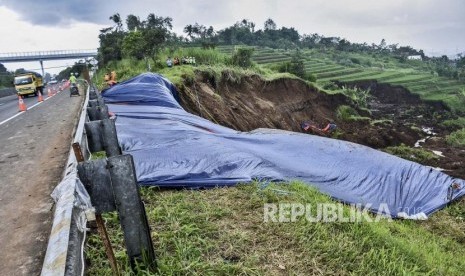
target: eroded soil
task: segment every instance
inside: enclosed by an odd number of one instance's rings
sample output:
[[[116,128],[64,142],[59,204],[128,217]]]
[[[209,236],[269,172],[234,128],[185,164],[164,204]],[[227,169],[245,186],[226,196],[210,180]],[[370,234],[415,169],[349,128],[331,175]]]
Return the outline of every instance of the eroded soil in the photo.
[[[445,155],[436,160],[426,162],[425,165],[442,168],[451,176],[465,178],[464,148],[452,148],[445,143],[444,137],[452,131],[439,126],[441,121],[450,118],[451,114],[445,105],[440,102],[426,102],[402,87],[368,81],[348,84],[372,91],[369,106],[371,113],[357,108],[350,99],[341,94],[329,94],[323,93],[301,81],[293,79],[278,79],[271,81],[266,81],[257,76],[245,77],[238,81],[215,80],[203,73],[198,73],[195,81],[181,88],[180,95],[181,103],[186,110],[222,125],[241,131],[248,131],[258,128],[274,128],[302,132],[301,122],[312,121],[322,128],[329,122],[335,122],[339,128],[331,137],[363,144],[377,149],[404,144],[413,147],[418,140],[429,137],[422,129],[431,128],[436,134],[421,145],[426,149],[440,151]],[[370,116],[372,120],[344,121],[338,118],[336,110],[341,105],[353,106],[363,116]],[[312,133],[318,135],[322,133]]]

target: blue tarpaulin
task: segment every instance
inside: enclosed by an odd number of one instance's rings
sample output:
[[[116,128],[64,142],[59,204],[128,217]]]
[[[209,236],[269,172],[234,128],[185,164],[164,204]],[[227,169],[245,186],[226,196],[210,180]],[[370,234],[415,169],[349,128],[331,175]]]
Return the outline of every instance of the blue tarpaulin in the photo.
[[[465,194],[465,180],[455,179],[437,170],[364,146],[349,142],[306,134],[270,129],[259,129],[249,132],[239,132],[216,124],[187,112],[178,104],[176,89],[169,81],[157,74],[145,73],[115,86],[104,92],[103,96],[111,111],[117,115],[116,123],[118,138],[123,152],[133,155],[139,184],[152,186],[196,188],[233,185],[255,180],[282,181],[299,180],[314,186],[323,192],[340,201],[368,206],[371,211],[377,212],[382,204],[389,207],[390,214],[394,217],[404,214],[411,216],[422,214],[428,215],[455,199]]]

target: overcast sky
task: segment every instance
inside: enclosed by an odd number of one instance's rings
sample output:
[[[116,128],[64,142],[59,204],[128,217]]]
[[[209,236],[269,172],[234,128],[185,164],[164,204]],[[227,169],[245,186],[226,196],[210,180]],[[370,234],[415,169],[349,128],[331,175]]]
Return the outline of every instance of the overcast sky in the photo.
[[[355,42],[379,43],[384,37],[388,44],[397,43],[424,50],[427,55],[447,54],[452,55],[465,51],[465,0],[270,0],[171,0],[167,1],[149,0],[110,1],[86,0],[0,0],[0,53],[9,52],[72,49],[88,49],[97,48],[99,30],[111,25],[110,16],[118,11],[124,19],[129,14],[134,14],[143,19],[151,12],[159,16],[173,17],[174,31],[181,35],[183,26],[197,22],[208,26],[212,25],[216,30],[229,26],[239,20],[246,19],[253,21],[261,29],[265,20],[271,17],[279,26],[294,27],[302,34],[318,33],[325,36],[337,36]],[[41,66],[37,63],[4,64],[10,70],[22,67],[35,70]],[[43,63],[46,68],[73,64],[74,61],[53,61]],[[63,68],[52,68],[45,71],[58,72]]]

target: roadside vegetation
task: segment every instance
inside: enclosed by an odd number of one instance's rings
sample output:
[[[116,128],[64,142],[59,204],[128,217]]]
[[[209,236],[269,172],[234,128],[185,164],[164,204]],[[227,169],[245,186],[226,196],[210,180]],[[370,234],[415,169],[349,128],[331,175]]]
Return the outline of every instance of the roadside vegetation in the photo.
[[[13,72],[8,72],[4,65],[0,63],[0,89],[3,88],[8,87],[12,87],[13,85],[12,83],[14,79],[14,75]]]
[[[305,184],[297,182],[282,184],[256,183],[234,187],[203,190],[160,190],[156,188],[142,188],[142,195],[146,208],[158,261],[158,275],[262,275],[359,274],[390,275],[409,274],[460,275],[465,267],[465,263],[456,259],[464,254],[465,237],[458,225],[465,218],[463,203],[459,211],[449,207],[441,214],[442,222],[432,218],[434,223],[401,220],[393,222],[383,218],[377,222],[346,223],[337,221],[329,223],[311,222],[302,217],[291,223],[264,222],[264,203],[300,203],[304,204],[335,203],[331,199]],[[91,235],[86,247],[87,259],[92,263],[88,275],[110,275],[111,271],[98,235]],[[122,235],[116,214],[106,214],[105,218],[119,264],[126,274],[131,274],[124,250]],[[344,214],[350,214],[350,206],[344,206]]]

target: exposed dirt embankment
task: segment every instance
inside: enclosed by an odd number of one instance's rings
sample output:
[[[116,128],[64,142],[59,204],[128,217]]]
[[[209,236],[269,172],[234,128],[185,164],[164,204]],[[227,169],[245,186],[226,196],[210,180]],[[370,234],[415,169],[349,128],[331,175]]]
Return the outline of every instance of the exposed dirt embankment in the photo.
[[[449,116],[450,109],[441,101],[425,101],[421,99],[419,95],[411,93],[409,90],[402,86],[382,83],[370,80],[345,83],[336,82],[337,85],[342,86],[344,85],[352,88],[356,87],[365,90],[369,90],[371,95],[368,106],[372,113],[373,119],[389,119],[410,124],[422,125],[440,128],[439,124],[445,117]]]
[[[248,131],[258,128],[275,128],[296,131],[302,131],[300,125],[303,121],[311,121],[317,124],[320,128],[324,128],[328,122],[335,122],[338,126],[337,138],[364,144],[376,148],[381,148],[402,143],[413,145],[420,137],[419,132],[401,123],[388,125],[372,125],[366,121],[343,121],[337,118],[337,108],[341,105],[352,105],[352,101],[342,94],[328,94],[319,91],[315,88],[299,80],[286,78],[266,81],[258,76],[244,77],[238,82],[234,82],[222,80],[216,81],[200,73],[194,83],[184,88],[181,94],[182,105],[190,112],[201,116],[228,127],[243,131]],[[364,111],[359,110],[360,114],[368,115]]]
[[[215,88],[208,79],[199,76],[196,82],[186,89],[185,93],[181,93],[182,105],[190,112],[211,119],[222,125],[243,131],[249,131],[257,128],[264,127],[300,131],[300,123],[307,120],[312,120],[322,123],[336,119],[333,107],[349,103],[344,95],[330,95],[322,93],[302,82],[291,79],[279,79],[272,81],[265,81],[257,76],[246,77],[241,79],[240,83],[235,83],[224,81],[220,81]]]
[[[195,80],[184,86],[181,90],[180,96],[183,107],[191,113],[199,115],[221,125],[242,131],[248,131],[258,128],[274,128],[302,132],[301,123],[307,121],[312,121],[322,128],[329,122],[335,122],[339,128],[331,137],[363,144],[377,149],[404,144],[412,147],[418,140],[427,136],[421,129],[428,127],[443,136],[448,133],[438,123],[449,115],[448,108],[440,102],[426,102],[402,87],[385,84],[381,84],[371,81],[353,83],[344,85],[355,86],[364,89],[370,89],[371,95],[369,102],[369,108],[373,114],[356,108],[351,99],[341,94],[330,94],[324,93],[300,80],[285,78],[267,81],[258,76],[251,76],[230,80],[224,76],[219,81],[204,73],[198,73]],[[451,150],[441,139],[435,139],[434,149],[450,154],[426,165],[444,168],[452,175],[465,177],[465,170],[461,168],[464,152]],[[371,116],[371,120],[345,121],[337,117],[337,108],[342,105],[347,105],[351,106],[364,116]],[[384,120],[378,124],[375,120]]]
[[[421,99],[419,95],[412,93],[403,86],[378,83],[375,81],[367,80],[348,83],[336,83],[341,86],[356,87],[363,89],[369,89],[371,96],[368,107],[371,110],[373,119],[387,119],[392,120],[394,124],[408,126],[411,130],[416,129],[427,129],[431,133],[419,132],[424,143],[419,144],[425,149],[441,153],[440,158],[428,161],[425,165],[442,168],[447,174],[465,179],[465,149],[452,147],[446,143],[445,138],[454,129],[448,129],[440,124],[445,120],[451,118],[451,113],[449,107],[440,101],[426,101]],[[408,145],[413,147],[413,144],[403,142]]]

